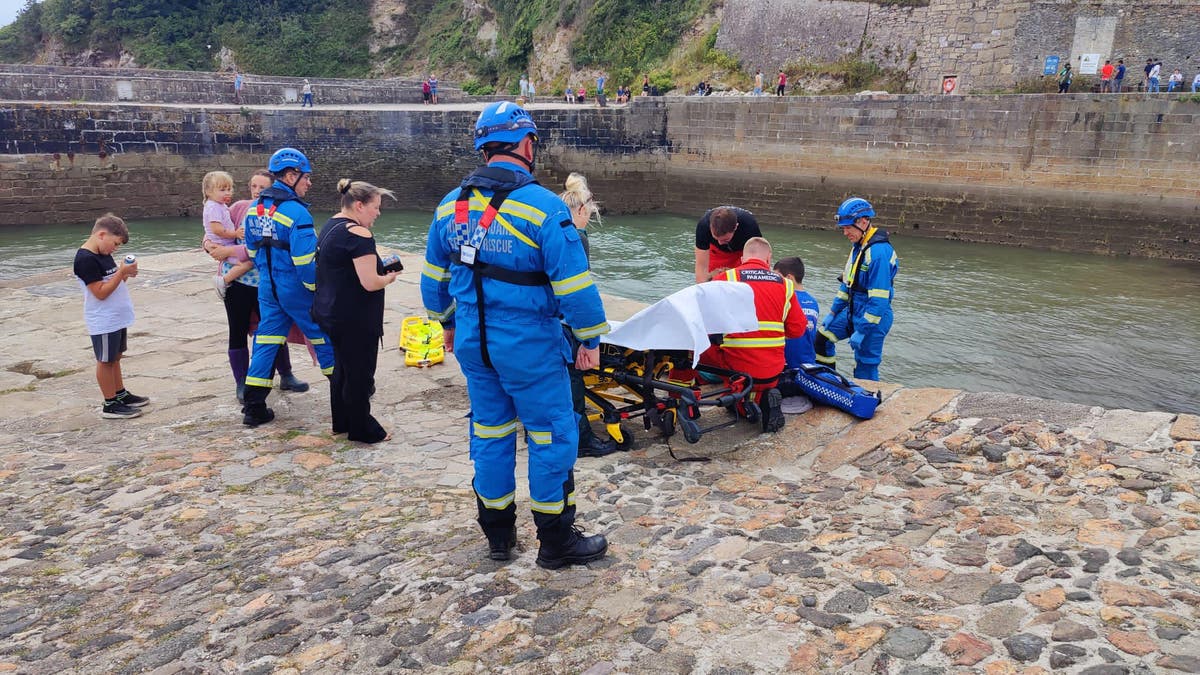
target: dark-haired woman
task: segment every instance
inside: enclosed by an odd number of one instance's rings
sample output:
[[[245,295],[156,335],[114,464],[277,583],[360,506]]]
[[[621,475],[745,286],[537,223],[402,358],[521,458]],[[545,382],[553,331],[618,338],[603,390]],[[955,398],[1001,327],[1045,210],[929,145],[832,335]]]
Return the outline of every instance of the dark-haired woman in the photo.
[[[370,413],[370,397],[374,389],[374,375],[383,328],[384,288],[396,279],[398,272],[385,272],[370,229],[380,213],[382,196],[394,197],[392,192],[365,182],[342,179],[338,184],[342,209],[325,224],[318,239],[316,290],[312,310],[314,319],[330,338],[335,355],[330,392],[333,433],[347,433],[349,440],[374,443],[390,439],[390,435]]]

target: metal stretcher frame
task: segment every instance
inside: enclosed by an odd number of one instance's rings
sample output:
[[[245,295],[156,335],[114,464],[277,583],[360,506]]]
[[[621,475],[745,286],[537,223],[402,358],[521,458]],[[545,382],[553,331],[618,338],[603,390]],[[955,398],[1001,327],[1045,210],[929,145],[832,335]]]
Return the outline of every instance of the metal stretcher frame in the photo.
[[[678,426],[689,443],[698,443],[704,433],[736,425],[739,413],[754,423],[761,415],[761,408],[749,397],[755,381],[747,374],[700,364],[694,368],[703,378],[715,380],[715,384],[686,386],[668,381],[667,375],[675,364],[685,364],[690,369],[692,352],[676,350],[634,350],[610,344],[601,344],[600,367],[585,373],[585,397],[599,412],[589,415],[589,421],[600,420],[619,447],[627,448],[632,439],[622,422],[640,417],[646,430],[657,427],[665,438],[673,436]],[[735,414],[731,419],[707,426],[700,424],[702,408],[727,409]],[[691,461],[707,461],[707,458],[685,458]]]

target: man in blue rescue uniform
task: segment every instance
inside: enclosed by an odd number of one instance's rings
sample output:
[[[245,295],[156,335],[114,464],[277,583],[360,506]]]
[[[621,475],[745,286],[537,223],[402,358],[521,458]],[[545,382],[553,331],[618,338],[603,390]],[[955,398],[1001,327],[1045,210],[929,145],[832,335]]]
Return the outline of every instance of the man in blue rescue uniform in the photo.
[[[878,381],[884,341],[893,323],[892,300],[894,296],[893,283],[898,271],[898,258],[886,231],[871,224],[875,212],[870,203],[862,198],[852,197],[843,202],[837,211],[837,222],[852,245],[841,279],[841,285],[826,317],[816,336],[814,346],[818,363],[836,368],[836,341],[847,338],[855,355],[854,378]]]
[[[577,455],[577,425],[572,403],[567,363],[573,360],[581,371],[598,366],[599,336],[609,330],[599,293],[592,280],[584,250],[567,206],[553,193],[537,184],[533,177],[538,129],[527,112],[511,102],[489,103],[474,126],[474,147],[486,161],[441,201],[430,228],[421,285],[422,298],[430,317],[440,321],[467,380],[471,405],[470,446],[479,523],[488,540],[491,560],[509,560],[516,541],[515,472],[518,419],[523,424],[528,445],[531,506],[540,544],[536,564],[549,570],[603,558],[608,544],[602,535],[585,536],[577,528],[573,468]],[[564,320],[581,344],[573,355],[562,327]]]
[[[255,337],[253,354],[246,381],[243,424],[255,427],[274,419],[274,412],[265,404],[272,385],[272,367],[278,349],[286,349],[286,336],[294,322],[313,345],[322,371],[327,376],[332,373],[334,360],[332,346],[310,315],[315,289],[315,264],[316,238],[311,214],[302,199],[311,185],[311,164],[304,154],[294,148],[282,148],[271,156],[268,167],[275,180],[248,209],[244,222],[246,249],[261,275],[258,293],[260,319]]]

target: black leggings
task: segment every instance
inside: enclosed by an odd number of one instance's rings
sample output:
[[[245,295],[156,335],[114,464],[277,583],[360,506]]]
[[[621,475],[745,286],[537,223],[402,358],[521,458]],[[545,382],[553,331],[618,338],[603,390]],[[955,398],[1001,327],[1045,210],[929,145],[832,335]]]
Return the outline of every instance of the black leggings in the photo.
[[[224,300],[224,304],[229,327],[228,350],[248,350],[248,336],[252,318],[258,307],[258,288],[235,282],[228,285]]]

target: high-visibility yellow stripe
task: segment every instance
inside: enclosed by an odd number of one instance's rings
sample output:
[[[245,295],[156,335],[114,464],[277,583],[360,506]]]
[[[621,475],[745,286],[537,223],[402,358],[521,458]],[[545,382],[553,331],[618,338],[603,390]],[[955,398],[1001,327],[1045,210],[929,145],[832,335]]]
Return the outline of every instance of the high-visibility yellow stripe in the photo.
[[[835,294],[838,299],[849,301],[850,297],[848,293],[842,290],[840,290]]]
[[[869,289],[868,292],[868,297],[875,298],[886,298],[890,297],[890,291],[886,289]]]
[[[328,376],[332,375],[334,369],[333,365],[329,367],[321,369],[322,374]]]
[[[567,505],[576,505],[576,494],[573,490],[567,497]]]
[[[287,227],[291,227],[294,222],[291,218],[277,211],[272,216],[272,220],[273,220]]]
[[[795,300],[794,295],[794,283],[790,278],[784,277],[785,287],[785,299],[783,313],[783,319],[786,323],[786,320],[792,305]],[[780,329],[782,331],[782,323]]]
[[[837,342],[838,340],[837,336],[822,326],[821,328],[818,328],[818,332],[832,342]]]
[[[556,296],[564,296],[584,289],[594,284],[590,275],[590,271],[586,270],[584,272],[558,281],[552,281],[551,286]]]
[[[501,206],[499,213],[511,215],[525,220],[536,227],[540,227],[547,217],[545,212],[529,204],[509,198]],[[483,195],[477,188],[472,194],[469,200],[469,208],[473,211],[482,211],[489,203],[491,198]],[[440,219],[454,214],[456,207],[456,200],[450,200],[438,206],[436,217]]]
[[[246,248],[247,256],[252,259],[257,251],[258,250],[248,245],[247,244]]]
[[[452,300],[450,305],[444,312],[438,312],[430,308],[426,308],[429,317],[440,322],[445,322],[455,313],[456,307],[456,300]]]
[[[280,345],[284,344],[286,340],[286,336],[264,335],[255,335],[255,344],[275,344]]]
[[[782,332],[784,329],[784,322],[759,321],[758,325],[758,329],[762,331],[778,331]]]
[[[873,314],[868,313],[864,313],[863,318],[867,320],[868,322],[873,324],[877,324],[881,321],[881,317]]]
[[[478,422],[472,422],[473,433],[478,438],[502,438],[514,434],[517,428],[517,419],[515,418],[510,421],[500,425],[495,426],[485,425]]]
[[[478,499],[486,508],[496,510],[504,510],[515,501],[515,491],[496,499],[489,499],[484,497],[476,492]]]
[[[552,441],[552,433],[549,431],[536,431],[527,429],[527,433],[531,442],[540,445],[550,445]]]
[[[753,348],[785,346],[785,337],[737,338],[730,337],[726,336],[721,347],[730,348]]]
[[[609,323],[605,322],[591,327],[581,328],[577,329],[573,328],[572,331],[576,338],[581,340],[585,340],[605,334],[610,331]]]
[[[535,242],[526,236],[517,229],[506,219],[499,214],[496,218],[496,222],[500,224],[503,228],[528,246],[535,249],[540,249],[540,246]]]
[[[318,345],[322,345],[326,344],[326,340],[323,338],[312,338],[309,340],[314,346]]]
[[[530,507],[532,511],[547,514],[561,514],[564,509],[564,501],[560,500],[555,502],[540,502],[532,499]]]
[[[298,266],[310,264],[315,258],[315,253],[299,256],[292,256],[293,265]]]
[[[273,388],[273,381],[269,379],[247,376],[245,379],[245,384],[251,386],[255,386],[269,388]]]
[[[422,274],[427,277],[436,282],[448,281],[450,279],[450,275],[447,269],[433,264],[428,261],[425,261]]]
[[[540,227],[543,223],[546,217],[545,212],[530,205],[516,200],[508,199],[501,206],[500,213],[505,213],[522,218],[536,226]]]

